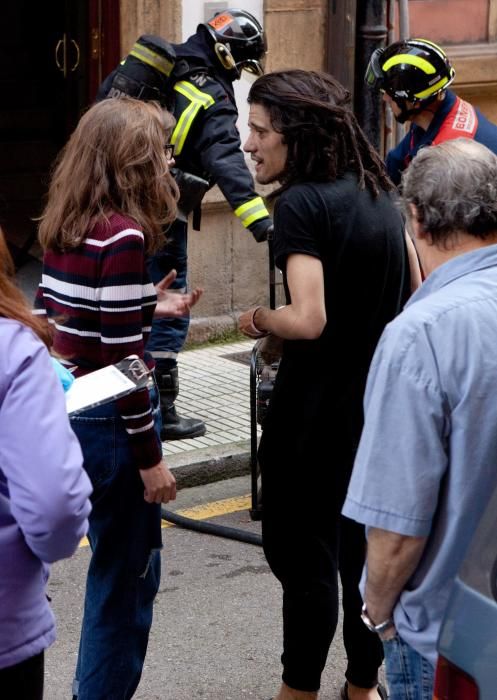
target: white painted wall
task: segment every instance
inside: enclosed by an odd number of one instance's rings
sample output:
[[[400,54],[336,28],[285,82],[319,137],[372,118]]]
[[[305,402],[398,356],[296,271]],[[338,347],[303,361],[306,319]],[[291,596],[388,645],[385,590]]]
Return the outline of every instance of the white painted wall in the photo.
[[[226,9],[230,7],[243,9],[253,14],[263,25],[263,0],[235,0],[231,2],[196,0],[183,0],[183,19],[182,26],[183,40],[194,33],[199,23],[204,21],[215,13],[216,9]],[[250,86],[249,81],[244,78],[242,72],[242,78],[234,83],[236,99],[239,112],[238,126],[243,144],[248,135],[248,129],[247,125],[248,117],[248,106],[246,100]],[[208,17],[205,17],[206,8],[207,6]]]

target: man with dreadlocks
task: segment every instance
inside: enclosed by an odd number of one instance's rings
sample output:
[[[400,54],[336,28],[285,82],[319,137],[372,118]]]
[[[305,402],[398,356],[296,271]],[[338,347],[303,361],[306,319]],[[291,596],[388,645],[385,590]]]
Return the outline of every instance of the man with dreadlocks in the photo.
[[[282,357],[265,422],[258,455],[262,473],[264,551],[269,565],[283,587],[283,682],[274,700],[308,700],[317,698],[322,673],[338,620],[338,570],[343,586],[344,636],[348,665],[341,697],[346,700],[387,698],[385,690],[378,682],[378,671],[383,659],[381,640],[361,623],[361,601],[358,587],[365,554],[365,529],[340,515],[363,423],[362,400],[369,365],[377,342],[386,324],[396,316],[409,296],[413,275],[405,236],[402,218],[392,201],[390,183],[380,159],[363,134],[349,105],[350,94],[338,81],[324,73],[293,70],[264,75],[250,89],[249,137],[244,147],[255,163],[256,180],[261,184],[280,182],[276,192],[274,246],[276,264],[282,270],[287,304],[274,311],[258,305],[240,316],[240,330],[250,337],[283,338]]]

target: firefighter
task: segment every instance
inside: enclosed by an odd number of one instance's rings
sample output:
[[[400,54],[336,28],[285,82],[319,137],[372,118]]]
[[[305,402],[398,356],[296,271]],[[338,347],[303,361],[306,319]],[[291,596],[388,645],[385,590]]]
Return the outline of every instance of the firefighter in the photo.
[[[170,141],[173,146],[177,180],[181,193],[178,218],[167,232],[167,247],[149,260],[149,271],[154,284],[172,269],[176,269],[177,275],[173,288],[185,289],[187,276],[187,216],[194,210],[193,227],[199,228],[198,206],[205,190],[217,184],[243,226],[250,231],[257,241],[265,241],[272,221],[262,199],[254,190],[253,180],[241,150],[239,133],[236,124],[238,116],[233,85],[244,70],[256,76],[263,74],[262,64],[267,48],[264,32],[258,21],[249,13],[240,9],[230,9],[216,15],[198,26],[196,33],[180,44],[170,44],[160,37],[147,35],[140,38],[124,61],[103,83],[99,92],[99,99],[127,94],[143,99],[157,99],[173,111],[177,123]],[[177,356],[184,344],[188,330],[188,319],[155,319],[147,348],[155,358],[157,379],[160,391],[163,423],[162,439],[171,440],[198,437],[205,433],[205,425],[200,419],[178,415],[174,403],[179,391]]]
[[[370,88],[383,91],[384,99],[391,107],[396,120],[400,123],[410,122],[409,131],[399,144],[387,154],[386,163],[389,176],[396,185],[400,183],[402,173],[422,147],[461,137],[473,139],[482,143],[497,154],[497,126],[484,117],[474,106],[458,97],[455,93],[448,89],[455,77],[455,71],[442,48],[427,39],[408,39],[392,43],[386,48],[375,49],[367,67],[365,79]]]

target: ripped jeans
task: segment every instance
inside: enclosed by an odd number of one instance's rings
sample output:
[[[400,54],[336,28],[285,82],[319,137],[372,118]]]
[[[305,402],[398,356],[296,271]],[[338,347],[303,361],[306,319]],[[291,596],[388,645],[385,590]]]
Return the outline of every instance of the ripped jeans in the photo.
[[[71,425],[81,444],[84,457],[84,466],[93,484],[92,509],[88,536],[92,552],[87,578],[83,618],[78,659],[73,691],[78,700],[126,700],[132,697],[139,683],[146,653],[153,612],[153,602],[160,583],[161,518],[159,504],[147,504],[143,498],[144,486],[130,452],[128,439],[123,423],[113,402],[89,410],[71,418]],[[154,412],[155,429],[160,433],[160,411],[158,407],[158,395],[154,390],[151,395]]]

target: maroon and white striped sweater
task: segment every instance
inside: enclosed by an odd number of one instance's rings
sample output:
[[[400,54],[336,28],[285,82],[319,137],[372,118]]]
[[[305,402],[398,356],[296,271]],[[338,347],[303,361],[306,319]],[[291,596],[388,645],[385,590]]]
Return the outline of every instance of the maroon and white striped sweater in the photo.
[[[150,368],[154,365],[150,356],[144,357],[144,349],[150,330],[157,297],[146,268],[143,233],[133,219],[114,213],[109,220],[97,223],[80,246],[67,252],[46,251],[43,262],[43,274],[35,302],[35,314],[45,315],[54,328],[54,351],[64,358],[63,362],[76,377],[117,362],[132,353],[144,358]],[[119,411],[124,421],[137,467],[143,469],[156,465],[162,457],[161,448],[154,430],[148,390],[144,389],[117,400]]]

